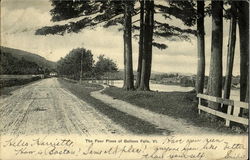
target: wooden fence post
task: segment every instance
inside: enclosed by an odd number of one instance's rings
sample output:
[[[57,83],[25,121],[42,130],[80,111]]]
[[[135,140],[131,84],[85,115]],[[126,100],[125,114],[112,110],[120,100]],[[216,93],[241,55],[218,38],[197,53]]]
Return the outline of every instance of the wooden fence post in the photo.
[[[201,105],[201,98],[199,96],[198,101],[198,105]],[[201,114],[201,112],[199,108],[198,109],[198,114]]]
[[[228,115],[231,115],[232,106],[230,105],[228,105],[227,112]],[[230,124],[230,120],[228,119],[226,119],[226,126],[228,126],[229,128]]]
[[[236,102],[234,102],[234,106],[233,115],[237,117],[239,116],[240,110],[240,104],[239,104]]]

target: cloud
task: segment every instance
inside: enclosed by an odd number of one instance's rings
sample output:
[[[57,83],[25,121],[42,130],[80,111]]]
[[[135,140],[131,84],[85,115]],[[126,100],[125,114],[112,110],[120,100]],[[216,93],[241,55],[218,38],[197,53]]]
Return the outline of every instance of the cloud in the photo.
[[[194,57],[196,53],[196,47],[195,40],[192,40],[192,42],[182,41],[165,41],[165,44],[168,45],[168,48],[164,50],[160,50],[156,48],[153,48],[154,53],[161,55],[177,56],[182,55]]]
[[[31,7],[37,9],[35,10],[45,11],[49,11],[47,10],[51,8],[51,6],[49,0],[34,0],[36,1],[32,0],[1,0],[1,5],[5,7],[6,9],[10,11],[20,9],[26,9]]]
[[[5,34],[15,34],[21,32],[27,32],[33,30],[42,26],[51,24],[50,20],[50,16],[48,12],[41,12],[41,11],[31,7],[29,8],[24,9],[8,10],[4,7],[3,8],[1,13],[2,30],[3,30]]]

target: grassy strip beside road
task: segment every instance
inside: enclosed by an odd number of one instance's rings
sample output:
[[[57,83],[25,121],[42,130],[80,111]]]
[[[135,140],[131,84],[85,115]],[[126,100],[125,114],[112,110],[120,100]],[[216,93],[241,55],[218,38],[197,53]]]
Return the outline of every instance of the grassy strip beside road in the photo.
[[[0,89],[0,96],[7,96],[11,95],[11,91],[12,92],[26,85],[22,85],[20,86],[16,86],[8,87],[4,87]]]
[[[19,85],[23,85],[40,79],[42,78],[39,76],[33,76],[29,75],[31,76],[27,75],[26,77],[21,75],[15,75],[17,76],[10,75],[9,79],[7,76],[7,78],[3,77],[0,78],[0,88],[7,87],[15,86]]]
[[[94,91],[101,90],[103,87],[99,85],[86,83],[81,84],[70,82],[66,80],[62,79],[59,79],[60,84],[72,93],[86,102],[103,114],[105,115],[116,123],[123,127],[129,131],[134,134],[143,134],[150,135],[148,134],[156,135],[160,135],[164,133],[166,134],[170,133],[169,131],[158,128],[156,126],[137,118],[133,116],[127,114],[109,106],[101,101],[96,99],[91,96],[90,97],[90,93]]]
[[[139,107],[161,114],[171,116],[171,117],[184,119],[189,122],[195,126],[202,127],[206,127],[215,129],[223,133],[235,133],[233,132],[245,133],[242,129],[237,128],[231,129],[224,126],[224,122],[218,121],[214,122],[210,121],[206,115],[200,116],[198,114],[197,103],[196,98],[196,94],[192,92],[160,92],[138,91],[126,91],[120,88],[115,87],[111,87],[104,90],[104,93],[113,97],[127,102],[138,106]]]
[[[16,78],[10,79],[1,79],[0,96],[7,96],[12,94],[10,93],[18,89],[26,86],[39,80],[41,80],[41,78],[39,77],[34,77],[32,78],[18,78],[14,79]]]

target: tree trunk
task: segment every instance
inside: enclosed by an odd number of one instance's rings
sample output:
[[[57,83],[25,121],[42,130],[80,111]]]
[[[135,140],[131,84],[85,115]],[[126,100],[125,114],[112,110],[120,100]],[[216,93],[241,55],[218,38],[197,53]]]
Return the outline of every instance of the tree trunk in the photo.
[[[249,75],[248,73],[247,82],[248,82],[246,91],[246,95],[245,102],[248,102],[249,104]],[[247,111],[248,113],[248,110]]]
[[[146,75],[147,79],[146,80],[147,84],[149,87],[150,90],[150,85],[149,85],[150,81],[151,74],[152,62],[152,46],[153,38],[154,22],[154,0],[151,0],[149,5],[150,9],[150,13],[149,26],[149,31],[148,35],[149,33],[148,49],[148,58],[147,73],[147,77]]]
[[[247,79],[249,72],[248,73],[249,60],[249,3],[246,1],[240,1],[236,3],[238,3],[239,17],[239,22],[238,20],[239,28],[240,47],[240,99],[241,101],[245,101],[247,92],[247,86],[249,82],[248,83]]]
[[[124,29],[125,35],[125,44],[126,66],[125,65],[126,71],[126,84],[124,88],[124,89],[129,90],[133,90],[134,88],[133,80],[134,82],[133,75],[132,50],[132,39],[131,35],[132,23],[132,16],[133,6],[131,2],[129,1],[125,3],[125,19],[124,23],[125,31]]]
[[[197,94],[199,93],[203,93],[204,86],[205,72],[205,42],[204,37],[205,33],[204,28],[204,1],[197,1],[197,12],[198,16],[197,23],[197,41],[198,59],[197,71],[196,82],[196,90]]]
[[[126,53],[125,40],[126,42],[125,36],[125,32],[124,30],[123,37],[124,51],[123,55],[124,53],[124,69],[123,82],[123,87],[125,90],[126,86]]]
[[[142,63],[141,78],[140,85],[138,89],[141,90],[150,90],[149,84],[151,72],[152,54],[152,46],[153,36],[154,18],[154,2],[153,0],[149,0],[144,2],[145,4],[145,12],[144,37],[143,50],[144,48],[142,59]]]
[[[140,86],[141,74],[142,64],[143,48],[144,30],[143,24],[144,22],[144,0],[140,0],[140,31],[139,46],[138,64],[137,73],[135,88],[138,88]]]
[[[228,99],[230,98],[231,84],[232,79],[232,75],[234,60],[235,49],[236,37],[236,25],[237,19],[236,21],[237,10],[235,4],[235,2],[232,2],[231,7],[232,17],[231,15],[230,23],[229,36],[228,43],[227,60],[227,65],[225,78],[224,89],[224,93],[223,97],[224,99]],[[222,109],[222,111],[226,113],[227,111],[227,107],[225,104]]]
[[[221,97],[222,91],[222,54],[223,34],[223,1],[219,1],[213,0],[212,3],[212,35],[211,54],[210,66],[209,81],[209,92],[208,90],[209,95],[217,97]],[[218,110],[220,109],[220,105],[218,103],[210,102],[208,107]]]

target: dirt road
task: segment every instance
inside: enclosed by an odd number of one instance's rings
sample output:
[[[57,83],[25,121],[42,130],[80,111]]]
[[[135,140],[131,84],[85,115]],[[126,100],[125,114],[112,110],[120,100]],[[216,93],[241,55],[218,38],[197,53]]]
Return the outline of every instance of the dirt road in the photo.
[[[55,77],[50,79],[46,79],[36,82],[18,90],[14,91],[12,95],[5,98],[0,98],[0,133],[3,134],[16,134],[14,135],[23,134],[27,135],[34,134],[76,134],[85,135],[108,134],[120,134],[127,133],[127,131],[113,122],[104,115],[100,113],[89,105],[72,94],[61,86]]]
[[[219,134],[221,133],[213,129],[205,127],[197,127],[189,123],[183,119],[179,119],[175,118],[165,115],[156,113],[143,108],[137,106],[126,102],[121,100],[115,99],[109,95],[103,94],[102,93],[103,90],[92,92],[91,95],[95,98],[100,100],[118,110],[123,112],[141,119],[159,127],[159,128],[164,129],[171,131],[171,135],[186,134],[198,135],[211,134]],[[105,88],[108,86],[104,85],[102,86]]]

